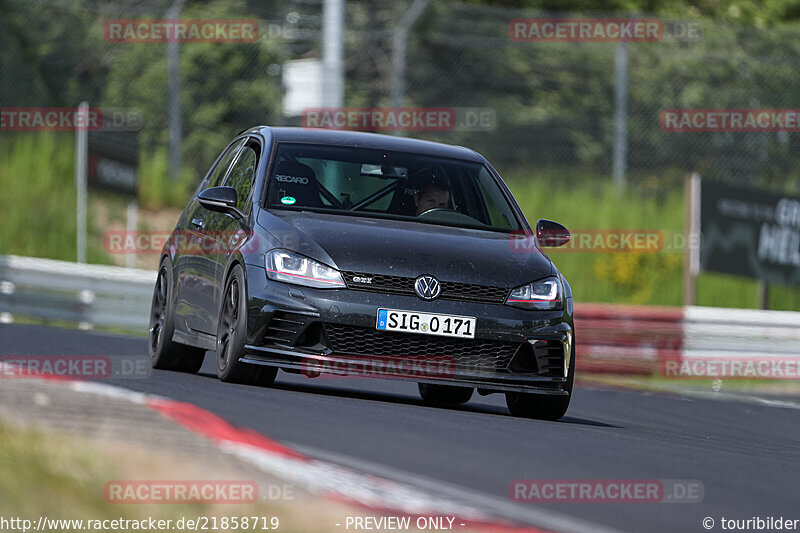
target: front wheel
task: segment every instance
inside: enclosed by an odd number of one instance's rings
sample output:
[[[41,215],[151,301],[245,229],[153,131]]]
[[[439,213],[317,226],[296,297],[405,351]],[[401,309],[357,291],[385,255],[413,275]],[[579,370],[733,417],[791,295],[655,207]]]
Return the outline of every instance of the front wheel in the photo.
[[[506,403],[511,414],[519,417],[546,420],[557,420],[563,417],[567,412],[572,396],[575,368],[575,345],[573,341],[567,381],[565,389],[569,394],[565,396],[557,396],[538,394],[511,392],[506,392]]]
[[[174,329],[174,293],[172,263],[166,256],[160,263],[152,300],[148,344],[148,351],[152,368],[192,373],[199,371],[203,363],[205,350],[181,344],[172,340]]]
[[[247,364],[238,361],[244,354],[244,348],[246,341],[247,310],[246,305],[245,277],[243,268],[237,264],[232,270],[226,284],[218,321],[216,351],[217,375],[221,381],[226,382],[266,386],[273,382],[277,373],[277,368]]]
[[[448,405],[457,405],[465,403],[469,401],[473,393],[473,388],[456,386],[419,383],[418,385],[420,394],[423,400],[431,404]]]

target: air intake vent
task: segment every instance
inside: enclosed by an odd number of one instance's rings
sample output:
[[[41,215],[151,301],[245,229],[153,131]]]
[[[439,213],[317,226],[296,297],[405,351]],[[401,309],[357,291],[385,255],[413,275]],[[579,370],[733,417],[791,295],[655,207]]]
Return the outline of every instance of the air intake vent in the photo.
[[[295,346],[301,338],[307,327],[314,319],[313,317],[280,311],[275,311],[272,316],[264,335],[263,340],[263,344],[274,344],[280,346]]]
[[[539,373],[544,376],[555,377],[564,377],[564,354],[562,342],[557,340],[537,340],[533,347]]]

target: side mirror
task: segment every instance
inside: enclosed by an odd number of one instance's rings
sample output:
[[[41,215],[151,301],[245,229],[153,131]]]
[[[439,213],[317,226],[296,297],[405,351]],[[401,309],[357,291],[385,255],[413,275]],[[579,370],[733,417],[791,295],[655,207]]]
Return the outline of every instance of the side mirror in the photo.
[[[226,186],[219,186],[206,189],[199,193],[197,197],[199,203],[208,210],[232,215],[240,221],[247,217],[236,207],[238,199],[238,195],[235,188]]]
[[[539,219],[536,225],[536,233],[537,239],[542,247],[556,247],[561,246],[569,242],[571,238],[571,233],[566,227],[556,222],[544,219]]]

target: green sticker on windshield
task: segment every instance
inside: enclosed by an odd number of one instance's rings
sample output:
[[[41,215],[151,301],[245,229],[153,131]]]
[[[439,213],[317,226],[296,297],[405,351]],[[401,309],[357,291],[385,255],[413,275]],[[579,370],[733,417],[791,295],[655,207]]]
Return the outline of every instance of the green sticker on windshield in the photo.
[[[296,199],[290,196],[286,196],[280,199],[281,203],[285,205],[291,205],[295,203]]]

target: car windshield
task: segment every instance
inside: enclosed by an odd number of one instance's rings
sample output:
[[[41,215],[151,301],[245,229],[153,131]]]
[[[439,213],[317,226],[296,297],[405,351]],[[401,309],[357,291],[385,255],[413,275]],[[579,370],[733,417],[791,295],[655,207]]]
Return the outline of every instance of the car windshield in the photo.
[[[326,212],[354,216],[367,216],[506,232],[520,229],[519,222],[497,183],[485,165],[475,162],[409,153],[335,146],[283,143],[278,146],[275,165],[269,179],[267,204],[269,208]]]

